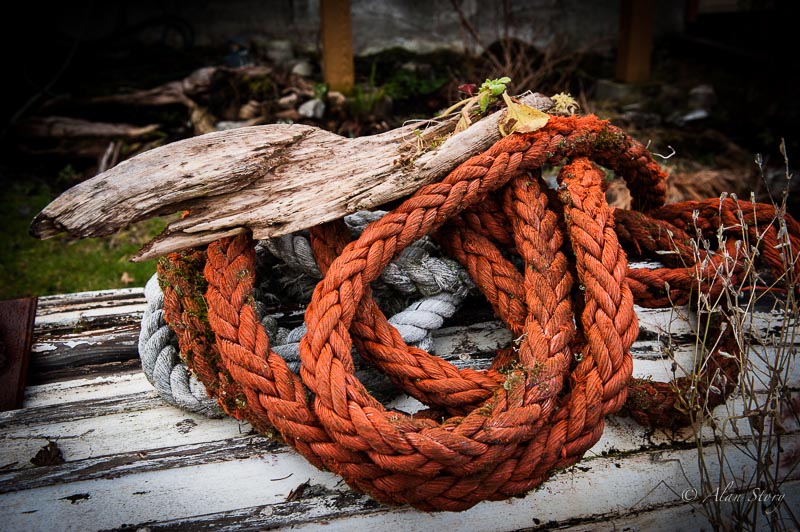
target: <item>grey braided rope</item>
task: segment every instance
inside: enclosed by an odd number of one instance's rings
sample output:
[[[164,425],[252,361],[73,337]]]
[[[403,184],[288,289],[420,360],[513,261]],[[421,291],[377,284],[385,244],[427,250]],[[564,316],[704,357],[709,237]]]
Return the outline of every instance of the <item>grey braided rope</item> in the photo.
[[[375,289],[376,300],[387,299],[398,293],[406,298],[417,296],[422,297],[391,317],[388,321],[398,330],[405,342],[432,353],[434,348],[432,332],[441,327],[444,320],[454,314],[473,286],[472,282],[461,265],[452,260],[430,256],[436,247],[430,240],[422,239],[403,252],[385,271]],[[140,335],[139,350],[143,368],[148,379],[166,402],[201,415],[219,415],[219,410],[214,402],[208,397],[202,384],[193,377],[178,354],[177,340],[163,321],[163,296],[154,274],[144,290],[147,302]],[[257,253],[267,250],[311,287],[321,278],[308,238],[299,233],[257,243]],[[299,343],[306,331],[305,325],[290,329],[279,327],[275,318],[266,314],[266,306],[260,296],[256,306],[274,352],[284,358],[292,371],[298,373],[300,365]],[[378,397],[390,397],[394,390],[387,377],[361,362],[355,353],[358,379]],[[345,222],[356,237],[369,223],[381,217],[384,213],[362,212],[346,217]],[[174,375],[188,377],[186,386],[181,380],[173,386]],[[208,409],[209,402],[214,404],[214,411]],[[298,287],[290,281],[289,286]]]
[[[138,346],[143,372],[148,380],[154,387],[159,395],[165,402],[183,409],[212,418],[221,418],[223,414],[216,401],[209,397],[203,384],[192,375],[179,356],[177,339],[164,320],[163,301],[163,293],[158,285],[157,276],[153,275],[147,283],[144,290],[147,303],[141,324]]]
[[[375,287],[375,298],[380,300],[388,285],[393,293],[409,296],[438,294],[443,291],[454,293],[463,288],[469,289],[474,285],[461,265],[452,260],[433,256],[439,248],[426,236],[408,246],[397,259],[388,265],[381,275],[380,282]],[[256,246],[257,254],[267,251],[308,283],[308,287],[297,290],[307,296],[322,276],[316,262],[310,242],[305,231],[259,242]],[[385,211],[361,211],[344,217],[344,220],[354,239],[359,237],[368,224],[386,215]]]

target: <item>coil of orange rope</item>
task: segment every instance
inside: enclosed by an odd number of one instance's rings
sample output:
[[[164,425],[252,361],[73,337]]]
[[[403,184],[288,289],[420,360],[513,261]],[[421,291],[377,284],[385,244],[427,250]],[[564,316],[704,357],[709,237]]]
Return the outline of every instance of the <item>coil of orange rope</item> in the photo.
[[[383,502],[412,505],[423,510],[463,510],[483,500],[502,499],[528,491],[545,480],[551,471],[576,462],[601,436],[605,416],[622,409],[629,394],[649,398],[626,408],[636,419],[649,423],[674,423],[676,390],[631,381],[632,361],[628,350],[639,332],[633,304],[658,306],[679,300],[717,265],[715,256],[695,262],[686,243],[687,211],[697,210],[707,232],[729,226],[728,211],[764,213],[761,207],[716,201],[727,216],[711,216],[701,204],[662,207],[666,177],[643,146],[606,122],[588,117],[552,117],[545,127],[533,133],[511,135],[458,167],[441,182],[425,186],[380,220],[372,223],[356,241],[347,242],[338,223],[312,228],[312,245],[324,277],[315,290],[306,312],[307,333],[300,343],[301,372],[296,376],[272,350],[253,306],[253,243],[244,235],[215,241],[206,250],[175,254],[160,263],[159,271],[165,290],[164,310],[188,363],[227,412],[263,431],[273,428],[312,463],[340,474],[349,485]],[[517,337],[516,348],[501,352],[488,371],[459,370],[419,349],[406,346],[372,299],[370,284],[405,246],[431,233],[451,256],[463,264],[496,313]],[[412,415],[386,410],[355,377],[350,353],[352,345],[403,390],[432,408]],[[595,162],[624,176],[642,212],[615,212],[604,202],[604,173]],[[625,252],[655,253],[667,247],[678,258],[692,262],[658,270],[628,270]],[[538,173],[541,166],[565,163],[559,174],[559,192],[548,191]],[[727,375],[722,398],[734,387],[738,367],[722,361],[711,368]],[[785,226],[793,247],[800,244],[800,231],[793,219]],[[779,257],[765,252],[765,267],[775,267]],[[513,252],[524,265],[521,272],[507,256]],[[666,243],[655,237],[668,229],[671,236]],[[777,243],[777,228],[764,243]],[[700,288],[714,291],[711,281]],[[732,346],[722,343],[714,352]]]

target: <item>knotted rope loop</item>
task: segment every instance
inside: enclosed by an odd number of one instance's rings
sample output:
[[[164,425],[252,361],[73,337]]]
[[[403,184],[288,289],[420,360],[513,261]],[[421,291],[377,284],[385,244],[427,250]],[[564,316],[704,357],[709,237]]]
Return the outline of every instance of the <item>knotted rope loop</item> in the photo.
[[[324,425],[337,441],[352,448],[379,454],[381,463],[386,463],[393,454],[406,459],[415,452],[425,455],[423,448],[432,440],[440,447],[447,445],[437,428],[427,425],[415,427],[415,420],[394,414],[388,416],[379,404],[369,400],[362,386],[348,377],[353,371],[349,353],[351,342],[348,330],[353,320],[357,303],[365,292],[365,286],[379,275],[381,268],[409,242],[464,208],[462,202],[480,200],[481,182],[454,179],[452,174],[443,183],[452,186],[450,191],[438,184],[424,188],[390,215],[371,225],[357,242],[348,245],[332,265],[324,281],[318,285],[306,316],[310,332],[301,343],[302,373],[304,382],[316,393],[315,409]],[[443,425],[449,433],[474,438],[474,427],[495,429],[503,423],[509,423],[501,441],[506,444],[516,442],[514,431],[525,436],[541,426],[539,419],[551,415],[571,359],[568,349],[571,312],[555,312],[570,317],[557,326],[541,326],[534,317],[526,323],[527,334],[520,352],[520,368],[511,371],[503,390],[496,388],[490,401],[482,406],[481,415],[489,421],[474,419],[474,411],[462,419],[446,421]],[[543,251],[545,262],[563,264],[562,269],[544,269],[551,276],[543,283],[553,285],[557,295],[554,305],[570,311],[569,303],[561,303],[569,294],[569,281],[565,282],[566,262],[561,253],[556,260],[560,241],[556,241],[550,248]],[[503,166],[503,172],[488,170],[483,178],[492,186],[499,187],[504,183],[498,175],[516,175],[521,158],[511,155],[503,158],[503,152],[489,164]],[[526,269],[526,285],[530,294],[529,306],[541,306],[542,297],[535,295],[534,285],[541,284],[542,272],[535,276],[536,260],[532,254],[523,252],[532,267]],[[435,455],[430,451],[427,458],[439,460],[442,468],[463,462],[463,455]],[[624,383],[630,375],[631,364],[619,358],[617,367],[626,369],[629,374],[617,380]],[[630,321],[622,324],[627,328],[636,322],[632,312],[632,298],[628,294]],[[434,202],[429,197],[446,192],[457,197],[457,202],[449,196]],[[426,354],[409,351],[407,355],[423,359]],[[537,188],[531,187],[532,196],[544,198]],[[405,431],[395,430],[391,422],[401,423]],[[353,440],[353,432],[370,436]],[[552,308],[544,305],[542,314],[551,314]],[[625,337],[631,343],[636,335],[626,332]],[[490,438],[481,440],[486,444],[497,443]],[[617,408],[624,402],[624,397],[616,400]],[[435,217],[429,214],[439,204]],[[534,228],[528,235],[539,235]],[[375,419],[380,417],[385,420],[379,424]],[[603,196],[597,181],[598,195]],[[620,282],[624,283],[624,266]],[[378,434],[378,440],[369,439]]]
[[[509,136],[455,169],[443,181],[425,186],[387,215],[371,223],[355,241],[348,243],[340,223],[311,229],[311,245],[324,278],[316,287],[306,313],[307,332],[300,342],[300,378],[289,370],[284,360],[271,350],[267,334],[259,324],[252,296],[254,277],[253,244],[245,234],[209,244],[205,269],[208,328],[202,320],[188,321],[195,333],[178,334],[182,346],[203,341],[216,347],[203,352],[194,349],[187,357],[211,392],[236,395],[235,412],[259,427],[274,426],[286,440],[313,463],[338,473],[352,486],[384,502],[411,504],[423,510],[462,510],[482,500],[506,498],[538,486],[552,470],[576,462],[601,436],[605,416],[622,408],[628,394],[633,362],[628,351],[639,330],[633,308],[634,296],[655,303],[674,295],[666,291],[665,279],[628,270],[623,245],[636,251],[658,253],[660,244],[641,231],[615,232],[615,218],[603,195],[604,174],[590,159],[625,177],[639,206],[654,210],[664,202],[664,176],[645,148],[609,124],[592,117],[552,118],[546,127],[534,133]],[[431,235],[463,266],[516,337],[515,348],[498,355],[489,371],[460,370],[420,349],[407,346],[373,301],[370,285],[402,251],[425,235]],[[352,346],[406,391],[435,409],[412,416],[384,409],[356,377]],[[560,189],[554,195],[540,180],[538,168],[565,163],[559,175]],[[671,269],[676,279],[690,279],[718,265],[692,263]],[[681,243],[686,231],[664,211],[663,218],[642,218],[640,222],[656,228],[669,221]],[[200,282],[174,290],[180,299],[195,298]],[[664,389],[635,388],[658,401],[670,402]],[[180,307],[166,311],[168,321],[193,317]],[[177,256],[170,258],[176,269],[198,267]],[[662,421],[667,411],[648,418],[631,408],[638,420]],[[513,251],[524,266],[521,273],[507,256]],[[687,243],[677,251],[683,259],[694,249]]]

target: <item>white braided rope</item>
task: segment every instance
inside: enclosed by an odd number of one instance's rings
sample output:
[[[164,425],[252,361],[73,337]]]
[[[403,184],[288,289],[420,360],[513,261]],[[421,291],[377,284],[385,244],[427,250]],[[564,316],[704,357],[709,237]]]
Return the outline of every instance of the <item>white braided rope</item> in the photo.
[[[430,256],[435,246],[429,239],[421,239],[402,253],[384,272],[381,278],[386,287],[376,287],[376,298],[380,300],[382,292],[393,291],[408,296],[423,296],[387,320],[398,330],[405,342],[432,353],[434,348],[432,332],[442,326],[443,321],[454,314],[473,285],[462,266],[453,260]],[[142,366],[148,379],[166,402],[202,415],[219,416],[220,410],[207,395],[204,386],[190,374],[184,362],[178,355],[177,339],[165,324],[163,317],[163,294],[154,275],[147,284],[145,291],[147,306],[142,322],[139,345]],[[308,238],[300,234],[294,234],[258,243],[291,269],[303,276],[316,280],[321,278]],[[277,321],[263,312],[264,304],[259,302],[257,307],[274,352],[284,358],[292,371],[298,373],[300,365],[299,343],[306,331],[304,324],[291,330],[278,327]],[[385,213],[364,212],[348,216],[344,220],[356,237],[370,223]],[[388,387],[388,379],[367,366],[356,372],[361,381],[369,388],[378,390]]]
[[[138,347],[144,375],[155,388],[160,397],[168,403],[183,409],[212,418],[222,417],[223,413],[215,400],[209,397],[203,384],[194,377],[178,355],[177,339],[164,320],[163,301],[163,294],[158,284],[157,276],[153,275],[145,286],[145,297],[147,302],[141,325]]]

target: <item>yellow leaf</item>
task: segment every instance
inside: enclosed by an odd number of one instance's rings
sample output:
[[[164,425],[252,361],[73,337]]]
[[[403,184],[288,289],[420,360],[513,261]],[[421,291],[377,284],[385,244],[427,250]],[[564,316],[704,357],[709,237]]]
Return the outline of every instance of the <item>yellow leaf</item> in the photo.
[[[510,98],[505,91],[502,96],[507,106],[506,116],[498,126],[503,137],[515,132],[524,133],[535,131],[545,126],[549,120],[549,115],[534,108],[524,104],[517,103]]]

